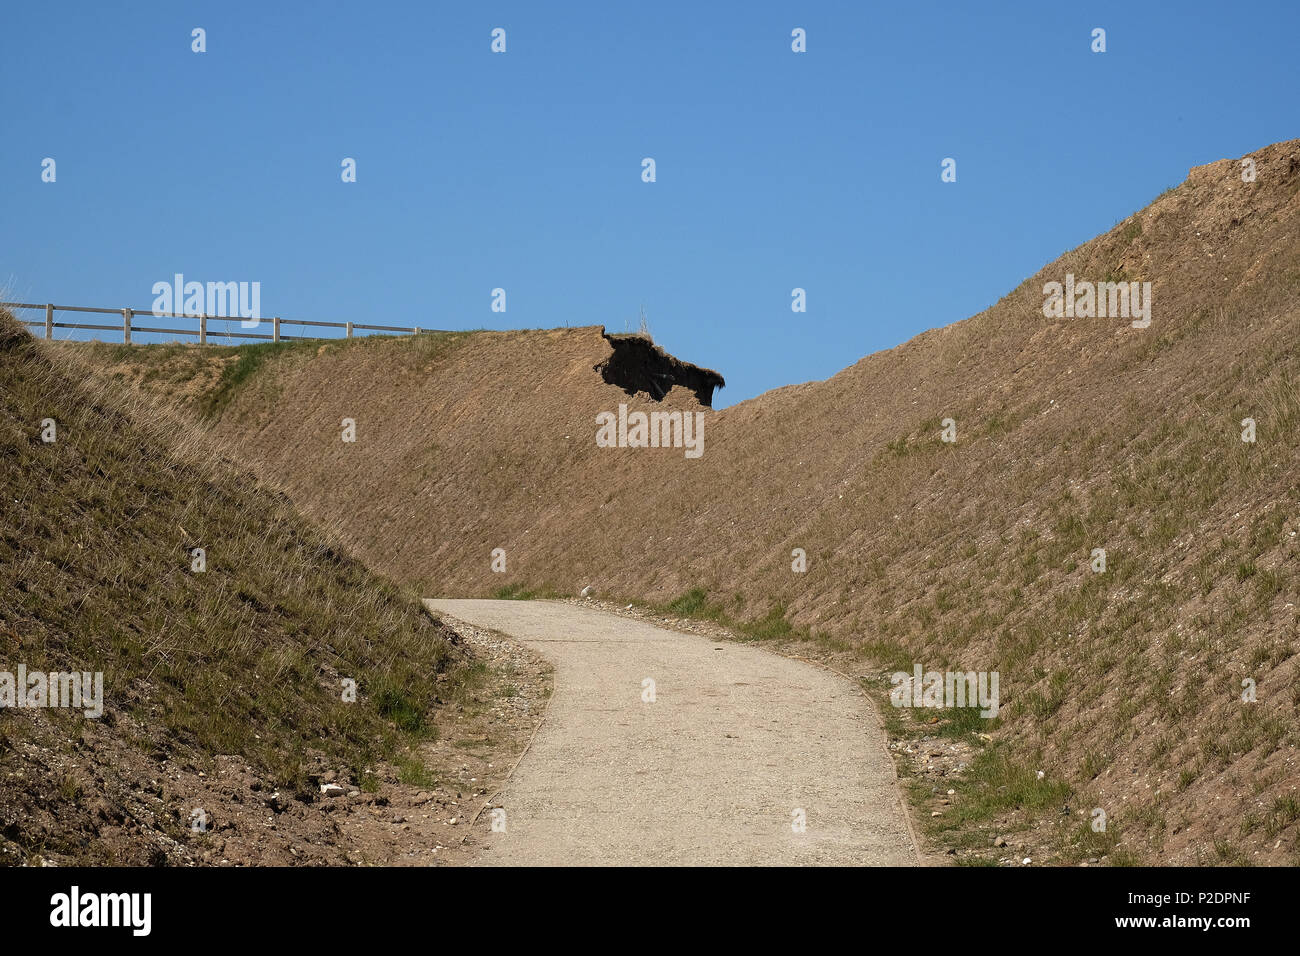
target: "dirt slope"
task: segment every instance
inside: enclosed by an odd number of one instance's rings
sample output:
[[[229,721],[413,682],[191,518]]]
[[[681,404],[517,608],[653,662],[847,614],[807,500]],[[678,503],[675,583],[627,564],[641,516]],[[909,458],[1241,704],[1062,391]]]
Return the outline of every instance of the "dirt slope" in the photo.
[[[0,682],[48,672],[101,673],[97,700],[76,708],[21,707],[0,695],[0,864],[340,863],[364,846],[374,859],[393,859],[402,835],[370,824],[376,807],[403,807],[411,779],[432,790],[434,772],[420,763],[441,711],[451,710],[474,666],[453,631],[432,620],[413,597],[376,576],[300,518],[286,501],[185,438],[188,428],[126,394],[85,384],[86,370],[32,340],[7,314],[0,315]],[[341,798],[322,798],[322,782],[340,786]],[[422,801],[425,817],[443,794],[429,792]],[[345,700],[344,678],[355,681],[355,698]]]
[[[259,368],[188,398],[237,457],[272,477],[314,518],[340,530],[370,563],[433,594],[488,595],[507,584],[665,600],[702,588],[687,602],[707,613],[809,631],[827,647],[859,655],[879,669],[997,669],[1003,701],[990,746],[970,770],[970,788],[934,822],[960,846],[985,825],[1055,828],[1063,861],[1102,852],[1112,860],[1300,863],[1296,669],[1297,428],[1300,424],[1300,141],[1255,151],[1257,181],[1243,184],[1236,160],[1195,168],[1181,186],[1044,268],[987,311],[862,360],[830,380],[782,388],[721,412],[702,410],[691,393],[675,388],[661,407],[644,394],[633,399],[592,373],[611,351],[597,329],[494,333],[255,353]],[[595,416],[619,406],[703,412],[704,455],[691,460],[678,448],[597,448]],[[1136,330],[1127,318],[1044,318],[1044,283],[1076,279],[1151,282],[1152,325]],[[1090,810],[1103,808],[1112,823],[1103,838],[1088,828]],[[129,374],[140,381],[155,359],[141,352]],[[807,550],[808,572],[792,573],[791,549]],[[956,420],[957,442],[940,442],[941,420]],[[1107,550],[1106,572],[1088,569],[1094,548]],[[343,418],[356,420],[356,442],[340,441]],[[1257,421],[1257,442],[1240,440],[1246,417]],[[1255,681],[1257,702],[1242,703],[1243,680]],[[495,548],[505,549],[506,571],[493,571]]]

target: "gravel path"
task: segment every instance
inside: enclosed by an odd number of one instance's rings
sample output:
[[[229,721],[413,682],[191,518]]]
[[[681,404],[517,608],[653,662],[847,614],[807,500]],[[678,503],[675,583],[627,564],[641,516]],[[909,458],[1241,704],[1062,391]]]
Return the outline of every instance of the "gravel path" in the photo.
[[[596,610],[549,602],[438,599],[425,602],[444,616],[507,633],[554,662],[555,692],[539,730],[496,803],[504,810],[505,832],[489,832],[478,862],[489,864],[565,865],[764,864],[916,864],[917,856],[901,805],[895,771],[870,703],[851,682],[818,667],[747,646],[666,630]],[[803,812],[807,830],[795,833],[796,811]],[[646,678],[653,680],[655,701],[647,702]]]

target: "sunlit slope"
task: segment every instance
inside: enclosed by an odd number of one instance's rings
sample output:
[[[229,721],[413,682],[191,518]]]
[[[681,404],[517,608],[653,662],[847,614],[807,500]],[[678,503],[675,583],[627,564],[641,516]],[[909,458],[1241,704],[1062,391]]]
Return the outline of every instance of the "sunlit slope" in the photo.
[[[864,359],[828,381],[787,387],[715,413],[676,389],[662,406],[604,383],[591,371],[609,352],[597,329],[494,333],[258,353],[260,366],[207,410],[216,437],[274,479],[312,516],[341,532],[377,568],[441,594],[484,595],[510,585],[668,600],[697,587],[716,611],[736,620],[779,619],[856,649],[880,667],[998,670],[1003,701],[991,753],[1061,784],[1075,818],[1092,805],[1107,808],[1116,857],[1183,862],[1297,862],[1296,664],[1297,428],[1300,424],[1300,143],[1286,142],[1255,152],[1255,181],[1243,182],[1238,160],[1195,168],[1184,183],[1034,275],[989,310]],[[703,456],[690,460],[680,448],[597,447],[596,416],[620,405],[703,415]],[[1150,283],[1150,327],[1134,329],[1131,317],[1045,317],[1044,286],[1071,281]],[[793,549],[807,551],[807,572],[792,572]],[[1106,550],[1105,571],[1091,571],[1094,550]],[[355,442],[343,441],[344,418],[355,422]],[[505,571],[494,571],[493,549],[504,551]],[[940,440],[947,419],[957,441]]]

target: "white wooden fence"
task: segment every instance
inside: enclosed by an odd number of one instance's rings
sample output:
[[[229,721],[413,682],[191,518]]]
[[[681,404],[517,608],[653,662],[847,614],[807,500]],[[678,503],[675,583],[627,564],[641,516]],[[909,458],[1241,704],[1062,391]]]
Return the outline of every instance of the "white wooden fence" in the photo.
[[[121,332],[124,344],[132,344],[132,332],[197,336],[199,344],[207,344],[210,338],[241,339],[278,341],[311,339],[316,336],[282,334],[281,326],[337,328],[345,330],[345,337],[352,338],[355,330],[373,331],[406,334],[441,331],[416,327],[399,327],[348,322],[331,322],[283,319],[277,316],[263,321],[271,324],[270,334],[241,329],[237,332],[209,329],[209,321],[246,321],[241,316],[191,315],[124,308],[119,309],[8,302],[0,302],[0,306],[13,310],[44,310],[44,321],[21,321],[30,328],[44,328],[44,339],[52,339],[55,329],[90,330]],[[54,322],[55,312],[120,315],[122,322],[110,324]],[[185,318],[199,320],[197,329],[160,328],[139,325],[134,322],[140,316],[155,318]]]

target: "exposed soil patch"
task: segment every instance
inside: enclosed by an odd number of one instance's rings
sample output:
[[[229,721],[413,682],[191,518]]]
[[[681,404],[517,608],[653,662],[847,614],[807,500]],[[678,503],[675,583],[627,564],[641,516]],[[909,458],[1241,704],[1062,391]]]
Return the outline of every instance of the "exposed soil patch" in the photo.
[[[462,697],[436,711],[437,739],[400,765],[382,763],[359,776],[315,751],[307,754],[309,787],[294,791],[276,788],[239,756],[220,755],[206,772],[183,758],[166,756],[167,739],[113,708],[99,721],[78,722],[76,747],[69,753],[64,740],[68,729],[53,726],[42,711],[0,715],[7,735],[21,741],[6,762],[0,793],[0,865],[177,865],[181,866],[316,865],[440,865],[467,861],[478,849],[470,825],[490,795],[498,789],[538,723],[551,689],[549,667],[534,653],[496,635],[466,625],[460,635],[480,665]]]

